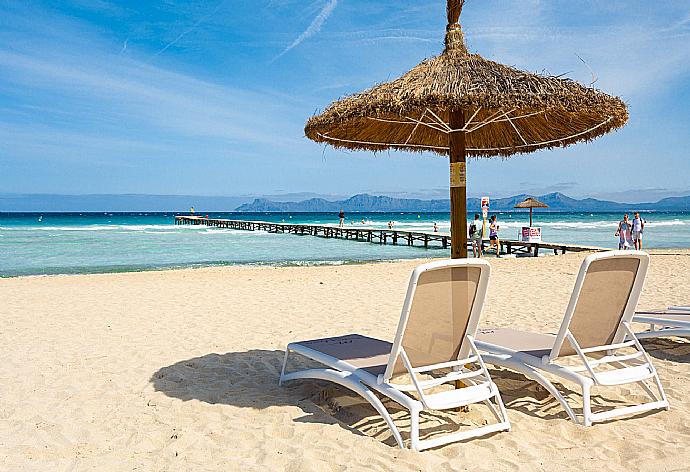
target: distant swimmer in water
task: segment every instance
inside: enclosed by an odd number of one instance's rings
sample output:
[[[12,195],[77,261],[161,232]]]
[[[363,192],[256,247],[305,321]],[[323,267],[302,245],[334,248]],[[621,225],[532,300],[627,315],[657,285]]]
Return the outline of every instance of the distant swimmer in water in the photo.
[[[42,214],[40,217],[39,215],[38,222],[41,222],[43,217]]]
[[[367,224],[365,223],[365,219],[363,218],[362,218],[361,223],[363,225]]]

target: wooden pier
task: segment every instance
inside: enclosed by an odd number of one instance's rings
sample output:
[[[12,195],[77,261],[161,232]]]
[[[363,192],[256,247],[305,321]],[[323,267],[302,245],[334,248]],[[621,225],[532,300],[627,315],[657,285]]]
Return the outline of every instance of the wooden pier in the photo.
[[[342,239],[382,244],[404,245],[431,248],[448,249],[450,241],[450,234],[438,232],[425,232],[350,226],[279,223],[259,221],[207,218],[196,216],[175,216],[175,224],[182,225],[199,225],[249,231],[265,231],[271,233],[280,233]],[[534,256],[538,256],[540,249],[551,250],[556,254],[569,252],[602,251],[607,249],[598,247],[553,243],[530,243],[513,240],[501,240],[501,251],[506,254],[526,254]],[[484,241],[485,246],[489,241]]]

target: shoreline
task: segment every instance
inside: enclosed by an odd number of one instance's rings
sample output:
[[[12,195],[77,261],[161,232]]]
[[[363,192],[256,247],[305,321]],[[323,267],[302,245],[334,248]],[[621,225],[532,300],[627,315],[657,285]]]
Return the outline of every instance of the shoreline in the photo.
[[[355,265],[390,263],[410,261],[423,261],[443,259],[446,257],[436,257],[432,255],[428,257],[418,257],[402,258],[337,261],[322,260],[318,261],[286,261],[207,263],[193,263],[182,265],[175,265],[168,267],[154,266],[137,269],[110,270],[78,272],[65,272],[20,274],[12,275],[0,274],[0,280],[5,280],[21,278],[67,277],[80,276],[126,274],[132,273],[169,272],[192,270],[217,269],[234,267],[271,268],[296,267],[335,267]],[[655,248],[642,250],[653,256],[690,256],[690,247],[670,247],[668,248]],[[547,257],[561,257],[561,254],[555,255],[549,253],[538,256],[537,260]],[[593,251],[584,251],[570,254],[579,254],[584,257]],[[502,259],[492,255],[487,258],[490,262]],[[532,258],[528,257],[517,257],[517,259]],[[431,252],[438,249],[430,249]]]
[[[53,273],[31,274],[5,275],[0,274],[0,280],[7,279],[38,277],[65,277],[99,275],[113,275],[120,274],[162,272],[163,273],[188,270],[192,271],[208,269],[217,269],[237,267],[265,268],[304,267],[333,267],[358,265],[401,262],[406,261],[421,261],[439,259],[443,259],[436,257],[414,257],[410,258],[384,259],[340,261],[306,261],[302,263],[290,261],[280,262],[244,262],[212,263],[208,264],[200,263],[193,263],[188,265],[165,267],[156,266],[149,268],[144,268],[137,270],[118,270],[70,273],[66,272]]]

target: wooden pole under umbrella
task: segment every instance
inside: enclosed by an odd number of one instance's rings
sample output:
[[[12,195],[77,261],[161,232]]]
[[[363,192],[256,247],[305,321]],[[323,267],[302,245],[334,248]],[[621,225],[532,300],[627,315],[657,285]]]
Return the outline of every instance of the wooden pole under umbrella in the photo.
[[[534,208],[530,207],[530,213],[529,226],[532,227],[532,215],[533,209]]]
[[[451,131],[449,135],[450,170],[450,210],[451,232],[451,259],[467,258],[467,228],[466,205],[466,137],[464,131]],[[449,124],[451,130],[459,130],[465,127],[465,120],[464,109],[450,111]]]

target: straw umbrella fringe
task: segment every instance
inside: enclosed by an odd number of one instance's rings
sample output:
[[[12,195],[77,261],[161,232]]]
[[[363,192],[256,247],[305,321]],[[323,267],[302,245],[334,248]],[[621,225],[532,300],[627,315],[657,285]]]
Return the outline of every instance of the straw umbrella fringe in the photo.
[[[429,151],[451,157],[451,257],[466,257],[465,158],[470,157],[508,156],[570,145],[580,141],[588,141],[623,126],[629,117],[623,100],[565,78],[528,73],[486,59],[467,50],[459,20],[465,0],[449,0],[447,6],[448,23],[444,50],[439,56],[426,60],[399,78],[334,102],[322,113],[309,119],[305,127],[305,135],[314,141],[327,143],[340,148],[378,151],[389,149],[417,152]]]

